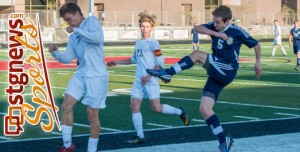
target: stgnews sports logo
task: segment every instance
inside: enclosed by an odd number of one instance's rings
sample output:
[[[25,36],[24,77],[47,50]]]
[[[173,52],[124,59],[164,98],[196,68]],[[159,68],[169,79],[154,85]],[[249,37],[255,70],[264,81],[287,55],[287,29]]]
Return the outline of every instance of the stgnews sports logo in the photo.
[[[39,19],[37,15],[36,21],[37,25],[36,26],[30,18],[24,19],[24,14],[20,13],[11,13],[8,18],[9,29],[8,32],[8,46],[9,50],[8,55],[10,59],[8,63],[8,84],[9,84],[5,90],[8,100],[9,105],[7,114],[4,117],[4,134],[7,136],[18,136],[24,132],[24,126],[26,122],[32,125],[37,125],[39,122],[44,132],[52,132],[55,122],[60,131],[60,123],[57,115],[58,109],[54,102],[49,78],[45,59],[40,29]],[[32,96],[31,101],[25,101],[24,94],[25,87],[29,88],[30,86]],[[28,72],[25,71],[24,64],[29,65]],[[24,58],[25,50],[28,55]],[[48,117],[43,117],[43,121],[40,123],[43,115]],[[30,79],[32,82],[29,87]]]

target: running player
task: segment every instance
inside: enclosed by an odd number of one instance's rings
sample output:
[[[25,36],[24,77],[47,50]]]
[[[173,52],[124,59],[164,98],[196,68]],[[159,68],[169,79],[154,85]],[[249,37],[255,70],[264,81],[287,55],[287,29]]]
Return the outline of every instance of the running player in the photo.
[[[159,43],[154,39],[150,38],[150,34],[155,24],[153,18],[145,13],[140,13],[139,16],[140,17],[139,21],[142,37],[142,39],[135,42],[135,49],[133,54],[131,58],[123,60],[113,60],[107,63],[107,66],[111,67],[120,64],[137,64],[136,71],[136,77],[132,87],[131,96],[131,101],[132,119],[134,127],[138,135],[132,139],[128,140],[127,143],[133,144],[137,143],[141,143],[145,142],[145,140],[142,123],[142,115],[140,110],[141,104],[144,98],[149,98],[153,111],[160,113],[169,114],[174,114],[180,116],[185,125],[189,125],[189,120],[187,115],[185,111],[182,107],[178,108],[173,107],[169,105],[160,103],[160,86],[157,78],[151,76],[147,74],[146,69],[151,68],[155,68],[157,69],[164,64],[164,58],[161,51]]]
[[[74,75],[70,81],[64,94],[64,100],[61,106],[62,110],[62,129],[63,147],[61,147],[60,152],[73,152],[75,148],[71,138],[73,123],[73,108],[77,102],[82,99],[82,103],[87,106],[87,115],[90,125],[90,138],[89,136],[87,151],[90,152],[96,152],[101,128],[99,118],[98,116],[99,110],[106,107],[105,101],[106,99],[108,87],[108,73],[105,66],[103,50],[103,44],[104,38],[102,28],[99,21],[96,17],[92,16],[85,18],[84,17],[79,6],[73,3],[66,3],[59,10],[60,17],[62,17],[69,25],[66,29],[68,33],[72,33],[69,38],[65,52],[59,52],[56,44],[50,44],[49,51],[53,56],[57,60],[64,63],[70,63],[73,59],[77,58],[79,64]]]
[[[300,71],[300,25],[299,20],[295,20],[294,23],[294,27],[290,30],[289,39],[289,46],[292,47],[293,45],[294,55],[295,53],[297,58],[295,70],[298,71]],[[292,46],[292,42],[293,40],[293,44]]]
[[[213,18],[213,22],[195,27],[196,31],[202,34],[207,34],[211,36],[212,40],[212,54],[197,50],[192,52],[189,56],[185,56],[178,62],[168,69],[152,70],[147,68],[147,72],[151,75],[158,77],[165,82],[170,82],[172,75],[176,74],[184,70],[191,68],[194,64],[199,63],[207,70],[208,78],[204,87],[199,110],[202,116],[205,120],[207,124],[212,130],[213,134],[216,135],[219,141],[219,150],[222,152],[228,152],[234,140],[230,137],[226,139],[226,137],[217,115],[213,112],[213,108],[223,88],[232,82],[236,75],[239,65],[238,59],[241,45],[244,44],[250,48],[254,48],[256,56],[256,63],[254,68],[258,79],[260,78],[261,68],[260,62],[261,54],[261,48],[259,43],[254,39],[244,30],[237,26],[229,23],[232,17],[232,10],[227,6],[221,5],[212,12]]]
[[[276,56],[275,55],[276,49],[278,45],[281,49],[283,53],[283,56],[287,55],[287,54],[283,46],[282,45],[281,30],[281,26],[280,28],[279,22],[278,20],[274,20],[274,43],[272,53],[272,57]]]

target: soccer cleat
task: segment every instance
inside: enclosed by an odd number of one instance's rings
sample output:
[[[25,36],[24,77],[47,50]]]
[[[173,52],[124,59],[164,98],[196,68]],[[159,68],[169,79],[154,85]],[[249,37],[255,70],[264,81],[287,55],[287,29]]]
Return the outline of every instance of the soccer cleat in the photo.
[[[220,152],[229,152],[230,151],[232,144],[233,146],[234,141],[232,137],[226,137],[226,143],[221,144],[219,147]]]
[[[300,71],[300,66],[298,66],[296,67],[295,68],[296,71]]]
[[[178,108],[182,110],[182,114],[180,116],[181,120],[183,121],[185,126],[188,126],[189,124],[189,118],[186,112],[183,107],[180,107]]]
[[[147,73],[151,75],[152,76],[160,78],[163,82],[168,83],[172,80],[171,79],[172,76],[166,73],[165,70],[161,69],[156,70],[154,69],[146,69]]]
[[[73,144],[68,148],[67,148],[63,146],[61,147],[59,152],[74,152],[75,150],[75,145]]]
[[[145,143],[146,141],[145,137],[143,138],[141,138],[137,136],[132,139],[128,140],[127,141],[128,144],[132,144]]]

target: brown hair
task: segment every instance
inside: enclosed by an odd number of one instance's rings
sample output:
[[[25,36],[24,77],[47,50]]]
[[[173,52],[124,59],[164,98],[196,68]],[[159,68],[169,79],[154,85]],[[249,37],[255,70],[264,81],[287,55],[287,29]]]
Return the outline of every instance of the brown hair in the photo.
[[[155,24],[155,22],[152,16],[149,15],[145,12],[140,12],[139,15],[140,19],[139,20],[139,24],[141,27],[142,22],[149,22],[153,28]]]
[[[75,13],[78,11],[79,12],[81,16],[83,16],[82,12],[80,8],[77,4],[73,3],[68,3],[64,4],[60,9],[59,12],[60,17],[62,17],[67,13],[69,13],[75,15]]]
[[[232,12],[230,8],[230,7],[223,5],[221,5],[215,9],[212,13],[213,16],[216,17],[221,17],[223,20],[223,22],[226,22],[229,18],[231,21],[232,17]]]

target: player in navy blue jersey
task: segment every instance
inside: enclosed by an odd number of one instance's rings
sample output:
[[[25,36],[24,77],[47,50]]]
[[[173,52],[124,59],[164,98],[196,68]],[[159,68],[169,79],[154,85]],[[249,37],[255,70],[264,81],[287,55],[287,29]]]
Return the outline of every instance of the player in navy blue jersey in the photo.
[[[192,38],[193,50],[199,50],[199,41],[200,43],[198,32],[195,31],[194,28],[191,30]],[[195,24],[197,23],[193,24],[195,26],[198,24]]]
[[[231,9],[227,6],[221,5],[212,12],[213,18],[213,22],[193,27],[198,33],[211,35],[212,41],[212,54],[198,50],[194,51],[189,55],[184,57],[178,62],[168,69],[152,70],[147,68],[147,71],[150,75],[158,77],[165,82],[170,82],[172,75],[176,74],[184,70],[191,68],[194,64],[199,63],[207,70],[208,78],[204,87],[199,110],[202,116],[205,120],[207,124],[212,130],[213,134],[216,135],[220,143],[219,148],[221,152],[228,152],[233,142],[231,137],[227,138],[217,116],[213,110],[214,105],[217,100],[219,95],[223,88],[233,81],[239,67],[239,53],[241,45],[244,44],[250,48],[254,48],[256,56],[256,62],[254,68],[258,79],[260,78],[261,70],[260,60],[261,56],[261,48],[259,42],[251,37],[246,31],[237,26],[230,23],[232,16]]]
[[[292,47],[293,45],[294,55],[295,53],[297,58],[295,70],[298,71],[300,71],[300,25],[299,20],[295,20],[294,23],[294,27],[290,30],[289,41],[289,46]],[[292,46],[292,42],[293,40],[293,44]]]

